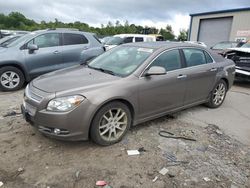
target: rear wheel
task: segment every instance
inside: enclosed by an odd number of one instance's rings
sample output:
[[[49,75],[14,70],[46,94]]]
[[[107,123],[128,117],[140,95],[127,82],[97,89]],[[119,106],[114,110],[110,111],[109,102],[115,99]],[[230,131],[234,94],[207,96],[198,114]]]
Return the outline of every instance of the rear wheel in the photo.
[[[226,96],[227,89],[227,85],[225,81],[224,80],[220,80],[216,85],[213,90],[210,96],[208,103],[206,103],[207,106],[211,108],[216,108],[220,106],[223,102]]]
[[[15,67],[11,66],[8,66],[0,68],[0,90],[5,91],[14,91],[19,89],[23,86],[25,79],[23,74],[22,71]]]
[[[106,146],[109,145],[119,142],[126,133],[129,128],[131,124],[131,114],[129,108],[124,104],[120,102],[111,102],[101,108],[97,113],[92,121],[91,130],[90,135],[91,133],[91,139],[97,144]]]

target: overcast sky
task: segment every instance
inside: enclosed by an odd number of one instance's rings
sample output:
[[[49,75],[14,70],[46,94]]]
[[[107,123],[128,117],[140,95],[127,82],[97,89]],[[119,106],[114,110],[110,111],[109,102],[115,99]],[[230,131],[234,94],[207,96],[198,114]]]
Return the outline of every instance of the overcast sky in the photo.
[[[103,24],[107,24],[110,21],[114,22],[119,19],[122,23],[127,19],[130,23],[139,24],[143,26],[154,26],[158,28],[164,27],[168,24],[171,24],[174,30],[175,34],[178,34],[180,28],[188,28],[190,19],[189,14],[194,13],[219,10],[246,7],[250,7],[250,0],[69,0],[7,0],[9,1],[0,0],[0,12],[7,14],[13,11],[17,11],[20,12],[29,18],[39,22],[43,20],[48,21],[52,21],[56,18],[64,22],[72,22],[79,21],[87,23],[92,26],[99,27]]]

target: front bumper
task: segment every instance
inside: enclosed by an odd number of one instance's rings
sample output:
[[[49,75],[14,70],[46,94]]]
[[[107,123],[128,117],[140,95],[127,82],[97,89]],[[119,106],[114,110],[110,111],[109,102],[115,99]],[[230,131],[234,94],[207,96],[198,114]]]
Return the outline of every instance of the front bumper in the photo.
[[[241,80],[243,80],[250,81],[250,68],[246,69],[242,69],[241,67],[236,67],[236,79]]]
[[[55,112],[47,111],[46,108],[48,101],[55,97],[52,95],[45,97],[38,102],[34,100],[28,96],[26,90],[24,99],[21,108],[24,119],[35,128],[39,130],[42,133],[50,137],[65,140],[70,140],[74,141],[79,140],[88,140],[89,134],[89,129],[92,117],[92,113],[91,108],[92,107],[87,99],[82,102],[78,107],[68,112]]]

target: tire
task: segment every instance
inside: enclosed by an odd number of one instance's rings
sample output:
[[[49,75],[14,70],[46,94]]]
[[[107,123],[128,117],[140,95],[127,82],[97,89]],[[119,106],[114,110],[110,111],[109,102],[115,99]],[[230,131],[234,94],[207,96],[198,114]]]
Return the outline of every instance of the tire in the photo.
[[[217,108],[222,105],[222,104],[224,101],[226,96],[227,90],[228,89],[227,86],[226,82],[224,80],[220,80],[215,86],[209,97],[209,101],[206,103],[206,107],[207,106],[211,108]],[[216,96],[216,92],[218,93]]]
[[[15,67],[11,66],[7,66],[0,68],[0,90],[5,91],[15,91],[20,89],[23,85],[25,81],[24,75],[21,70]],[[8,80],[9,79],[11,80]]]
[[[132,122],[131,113],[128,107],[128,106],[121,102],[111,102],[107,104],[100,108],[94,117],[91,125],[90,136],[93,142],[100,145],[105,146],[111,145],[116,143],[120,141],[126,133],[130,127]]]

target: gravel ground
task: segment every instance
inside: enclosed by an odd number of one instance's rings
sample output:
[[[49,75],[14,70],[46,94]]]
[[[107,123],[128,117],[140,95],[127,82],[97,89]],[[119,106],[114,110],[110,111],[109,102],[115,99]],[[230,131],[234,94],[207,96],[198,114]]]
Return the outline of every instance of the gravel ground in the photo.
[[[227,187],[231,188],[240,187],[245,188],[250,187],[250,146],[241,142],[233,137],[228,135],[215,124],[207,124],[200,126],[198,122],[184,120],[178,117],[185,115],[189,110],[160,118],[140,125],[132,128],[120,143],[107,147],[101,147],[96,145],[91,142],[65,142],[52,139],[45,137],[38,132],[26,123],[19,114],[20,110],[19,106],[22,101],[23,91],[9,93],[0,93],[0,168],[0,188],[2,183],[4,188],[31,188],[35,187],[42,188],[94,188],[97,180],[105,180],[111,188],[121,188],[144,187],[142,188],[195,187],[199,188],[208,187]],[[159,136],[159,131],[169,131],[177,135],[197,139],[195,141],[167,138]],[[126,150],[135,149],[143,149],[140,155],[128,156]],[[18,114],[6,117],[2,117],[13,110]],[[164,176],[158,172],[163,168],[167,168],[167,172]],[[235,85],[232,90],[239,89]],[[230,94],[226,100],[230,102]],[[245,105],[249,105],[249,101],[245,101]],[[207,109],[203,105],[198,108]],[[249,91],[249,88],[242,89]],[[153,181],[157,176],[157,181]]]

